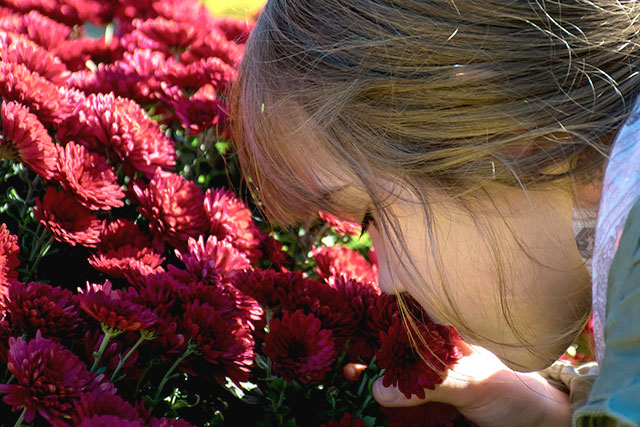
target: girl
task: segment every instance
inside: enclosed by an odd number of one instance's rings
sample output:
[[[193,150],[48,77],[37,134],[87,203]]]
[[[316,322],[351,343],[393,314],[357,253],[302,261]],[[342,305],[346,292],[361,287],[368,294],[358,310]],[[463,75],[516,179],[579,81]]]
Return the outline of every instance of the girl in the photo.
[[[640,216],[632,207],[640,190],[640,146],[633,107],[640,84],[638,80],[640,14],[635,1],[602,0],[269,0],[248,42],[235,91],[235,135],[242,167],[270,219],[285,225],[312,217],[321,209],[348,218],[365,218],[379,259],[379,281],[382,291],[411,294],[435,321],[455,326],[467,344],[459,343],[466,356],[435,391],[427,391],[427,398],[456,405],[463,414],[480,425],[569,425],[607,425],[640,423],[640,312],[634,298],[640,274],[634,266]],[[580,400],[576,385],[591,385],[569,367],[553,364],[582,329],[593,308],[600,373],[586,405]],[[377,383],[373,393],[382,405],[399,406],[423,403]],[[627,216],[630,225],[619,239]]]

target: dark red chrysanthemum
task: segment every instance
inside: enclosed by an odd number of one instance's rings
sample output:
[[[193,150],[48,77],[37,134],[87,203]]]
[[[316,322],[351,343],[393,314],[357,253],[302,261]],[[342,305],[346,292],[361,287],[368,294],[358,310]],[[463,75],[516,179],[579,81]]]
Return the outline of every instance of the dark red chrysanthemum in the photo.
[[[429,322],[419,323],[417,333],[421,336],[413,336],[414,340],[410,339],[409,333],[402,321],[398,318],[388,331],[380,331],[381,348],[377,353],[378,367],[386,369],[383,379],[384,387],[395,386],[409,399],[413,393],[423,400],[425,396],[424,389],[433,389],[443,381],[445,371],[456,363],[461,356],[455,343],[459,337],[453,328]],[[429,348],[423,347],[421,337]]]
[[[338,421],[331,420],[328,424],[322,424],[321,427],[365,427],[365,422],[361,418],[352,416],[349,412],[345,412],[340,420]]]
[[[103,252],[115,250],[128,245],[140,249],[151,247],[158,253],[164,252],[164,246],[162,242],[152,241],[149,235],[145,233],[131,220],[124,218],[119,218],[108,223],[105,227],[101,236],[101,240],[98,249]]]
[[[75,98],[69,96],[68,92],[36,73],[29,70],[25,65],[1,61],[0,66],[0,96],[6,101],[15,101],[27,107],[31,113],[35,114],[39,120],[46,124],[58,124],[71,115],[75,106]]]
[[[476,425],[468,421],[459,413],[455,407],[447,404],[436,402],[431,402],[421,405],[409,407],[379,407],[386,416],[387,421],[391,427],[453,427],[474,426]]]
[[[100,94],[96,95],[92,94],[88,96],[86,100],[78,105],[74,112],[77,117],[72,117],[60,125],[59,137],[68,140],[73,139],[96,150],[103,150],[132,169],[140,171],[151,177],[157,168],[170,169],[175,165],[176,154],[171,140],[165,136],[156,122],[152,120],[138,104],[131,100],[113,96],[113,94],[104,95]]]
[[[15,102],[7,103],[3,101],[0,110],[3,136],[0,140],[0,157],[23,162],[26,166],[45,179],[49,179],[53,177],[56,169],[57,157],[56,147],[44,126],[34,114],[30,113],[26,107]]]
[[[72,415],[74,411],[74,401],[80,398],[82,394],[94,389],[111,390],[112,386],[106,383],[102,383],[102,376],[95,377],[77,356],[60,344],[52,340],[44,338],[38,332],[33,340],[26,341],[21,338],[10,338],[7,368],[16,378],[16,384],[6,384],[0,385],[0,392],[5,393],[3,401],[12,407],[14,411],[26,408],[24,421],[30,423],[35,417],[37,413],[50,423],[60,422]]]
[[[96,153],[89,152],[86,148],[69,141],[65,147],[58,146],[58,165],[56,179],[65,190],[75,195],[77,201],[84,206],[92,210],[106,210],[123,206],[124,191],[118,183],[114,169],[106,161],[103,157]]]
[[[0,256],[4,257],[0,260],[0,286],[4,285],[7,279],[18,279],[18,274],[17,269],[20,264],[18,257],[20,251],[17,236],[12,235],[5,224],[0,224]]]
[[[372,264],[356,251],[346,247],[336,246],[329,247],[325,246],[321,246],[313,248],[312,255],[318,267],[316,271],[320,278],[325,280],[331,277],[337,277],[344,275],[358,281],[362,282],[377,283],[377,266]]]
[[[292,298],[295,299],[300,295],[304,295],[308,289],[318,283],[306,278],[300,271],[284,272],[279,272],[272,270],[256,270],[258,269],[239,273],[233,280],[235,286],[241,291],[254,298],[264,307],[272,309],[278,309],[283,305],[287,305]],[[295,305],[291,305],[295,310]]]
[[[226,376],[237,384],[241,382],[248,381],[255,356],[254,349],[255,343],[251,333],[251,329],[246,326],[238,319],[228,317],[223,313],[205,303],[196,300],[191,302],[185,302],[182,325],[185,337],[195,343],[198,354],[186,359],[181,369],[187,373],[205,378],[216,378],[222,381]]]
[[[116,278],[124,278],[133,282],[139,281],[141,277],[152,274],[164,272],[162,264],[166,259],[150,248],[139,248],[130,245],[126,245],[116,249],[104,252],[100,251],[88,258],[89,264],[97,270]]]
[[[9,339],[15,335],[12,329],[7,320],[3,319],[4,320],[0,320],[0,362],[6,365],[8,356],[9,343]]]
[[[72,419],[73,425],[79,425],[93,417],[109,415],[118,417],[117,423],[110,426],[115,427],[120,426],[119,421],[139,422],[143,425],[139,412],[132,406],[118,395],[100,390],[95,390],[84,394],[75,403],[75,410]]]
[[[207,217],[203,205],[204,199],[200,188],[194,183],[185,179],[179,175],[157,170],[148,186],[144,190],[134,183],[134,190],[140,204],[138,210],[149,222],[152,230],[176,248],[185,251],[189,237],[197,237],[205,233],[208,227]]]
[[[104,285],[88,285],[86,290],[78,294],[79,306],[91,317],[110,328],[124,331],[151,330],[158,321],[158,317],[153,313],[142,306],[122,297],[129,294],[122,294],[120,291],[112,289],[111,284],[108,280]]]
[[[25,36],[19,34],[0,31],[0,56],[3,61],[21,64],[25,65],[30,71],[35,72],[51,82],[59,85],[65,83],[70,74],[65,65],[53,54],[30,40]]]
[[[244,202],[237,197],[234,193],[226,189],[208,189],[205,194],[203,206],[207,215],[209,226],[208,231],[220,240],[226,239],[241,252],[243,253],[253,262],[257,261],[261,255],[259,248],[262,238],[262,234],[259,230],[253,219],[250,211]]]
[[[64,338],[76,335],[81,324],[81,318],[72,293],[62,288],[34,282],[26,284],[14,280],[9,287],[7,296],[2,304],[5,310],[12,328],[23,333],[27,333],[32,336],[39,330],[46,337]]]
[[[293,261],[283,249],[283,243],[277,240],[269,234],[264,234],[261,244],[262,259],[270,262],[274,266],[284,271],[287,267],[291,265]]]
[[[241,253],[226,240],[219,241],[215,236],[209,236],[205,243],[203,236],[199,236],[198,240],[189,237],[188,246],[188,252],[182,253],[176,249],[176,255],[185,265],[188,271],[193,275],[195,279],[211,284],[216,284],[228,282],[238,272],[250,268],[250,263],[247,257]]]
[[[336,354],[333,337],[331,331],[327,329],[323,329],[320,320],[311,314],[305,315],[303,311],[298,310],[291,314],[284,312],[282,319],[272,318],[269,327],[269,332],[265,337],[265,344],[264,353],[273,361],[273,370],[288,381],[295,380],[305,384],[321,382],[336,358]]]
[[[100,235],[104,227],[105,222],[97,217],[94,213],[77,202],[73,196],[67,193],[59,191],[54,187],[49,186],[42,200],[36,199],[36,209],[35,214],[37,218],[58,241],[65,242],[73,246],[77,244],[89,247],[94,247],[100,242]]]

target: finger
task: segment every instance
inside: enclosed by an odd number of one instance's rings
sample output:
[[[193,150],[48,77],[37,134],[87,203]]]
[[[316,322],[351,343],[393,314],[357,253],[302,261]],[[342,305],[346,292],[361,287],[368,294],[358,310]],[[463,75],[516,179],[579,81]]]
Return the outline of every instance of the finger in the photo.
[[[361,374],[367,367],[367,365],[356,363],[346,363],[343,368],[343,374],[345,378],[349,381],[354,382],[358,380]]]
[[[473,353],[473,349],[465,342],[460,337],[455,343],[456,347],[458,348],[462,355],[463,356],[468,356],[472,354]]]
[[[372,392],[375,399],[380,405],[388,407],[402,407],[417,406],[430,401],[428,392],[424,394],[426,398],[422,399],[415,395],[413,395],[408,399],[397,387],[393,386],[385,387],[383,384],[382,377],[374,382],[372,389]]]

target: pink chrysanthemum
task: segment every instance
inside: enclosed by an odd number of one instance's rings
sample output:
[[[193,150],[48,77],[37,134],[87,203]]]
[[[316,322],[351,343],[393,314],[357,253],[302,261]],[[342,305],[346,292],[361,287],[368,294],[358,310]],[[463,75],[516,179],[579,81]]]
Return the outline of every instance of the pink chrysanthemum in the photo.
[[[134,190],[140,204],[138,210],[149,221],[151,229],[159,236],[163,238],[177,249],[185,251],[189,237],[197,237],[205,233],[208,227],[208,223],[206,213],[203,207],[204,198],[200,189],[196,184],[183,178],[179,175],[162,171],[158,168],[147,188],[141,189],[138,185],[134,185]]]
[[[0,114],[2,122],[2,131],[3,135],[0,141],[0,157],[21,161],[30,169],[46,179],[52,178],[56,169],[57,155],[55,145],[43,125],[34,114],[30,113],[26,107],[14,102],[3,102],[0,108]]]
[[[132,100],[116,97],[112,95],[91,94],[84,103],[78,105],[75,112],[79,118],[69,119],[61,127],[60,133],[64,135],[65,139],[76,139],[93,149],[105,148],[126,165],[151,177],[157,168],[170,169],[175,165],[176,154],[173,146],[173,142],[163,134],[158,124],[148,117],[142,108]]]
[[[33,335],[38,329],[44,336],[61,338],[74,336],[78,331],[81,322],[81,318],[72,293],[67,290],[45,284],[32,282],[28,284],[14,281],[9,287],[7,296],[3,304],[13,330]]]
[[[244,47],[232,41],[227,40],[225,36],[218,32],[212,32],[192,45],[189,49],[180,56],[180,62],[186,64],[192,63],[202,59],[211,58],[218,58],[233,67],[237,67],[241,61],[244,51]]]
[[[108,14],[109,5],[97,0],[2,0],[4,4],[21,13],[27,13],[34,10],[57,21],[64,23],[70,26],[81,25],[88,21],[97,24],[104,23],[104,15]]]
[[[407,328],[399,318],[388,330],[380,332],[381,347],[377,354],[378,366],[385,369],[383,383],[385,387],[396,386],[408,399],[414,394],[423,400],[425,396],[425,389],[433,389],[443,381],[445,371],[456,363],[461,356],[455,343],[459,337],[453,328],[428,322],[417,325],[418,331],[413,333],[418,333],[422,336],[410,338]],[[428,347],[421,346],[421,337]],[[420,347],[416,350],[416,344]]]
[[[107,64],[98,64],[96,71],[83,70],[73,73],[68,80],[68,85],[90,93],[110,93],[137,101],[141,104],[148,104],[157,101],[157,95],[160,91],[160,80],[156,79],[155,74],[157,70],[162,68],[166,58],[163,53],[147,49],[138,49],[132,52],[125,52],[122,58]]]
[[[255,25],[254,21],[246,19],[240,19],[229,17],[216,19],[214,25],[216,29],[224,35],[226,39],[240,44],[246,43],[250,33]]]
[[[89,257],[88,260],[89,264],[97,270],[116,278],[124,278],[132,282],[137,282],[142,277],[152,274],[164,272],[162,265],[165,258],[148,247],[140,249],[130,245],[126,245],[117,249],[104,252],[99,252]]]
[[[176,85],[183,89],[196,89],[206,85],[211,85],[217,90],[223,90],[229,86],[236,78],[237,70],[219,58],[209,57],[210,58],[201,59],[186,65],[173,61],[167,61],[159,72],[159,77],[164,81],[172,85]]]
[[[360,235],[362,229],[360,225],[356,223],[349,221],[340,219],[333,215],[323,211],[319,211],[320,218],[329,223],[336,232],[340,234],[345,234],[349,235],[356,236]]]
[[[365,427],[365,422],[361,418],[352,416],[349,412],[345,412],[342,417],[339,421],[335,421],[331,420],[328,424],[322,424],[321,427]]]
[[[77,201],[84,206],[92,210],[106,210],[123,206],[124,191],[117,182],[117,178],[113,167],[107,164],[106,160],[96,153],[89,152],[86,148],[69,141],[65,147],[58,146],[58,170],[56,176],[57,180],[65,190],[75,195]]]
[[[213,21],[211,14],[203,3],[191,0],[187,1],[181,0],[160,0],[153,2],[152,7],[154,12],[159,16],[168,20],[186,23],[202,28],[206,33],[212,30]]]
[[[288,381],[296,380],[304,384],[321,382],[335,360],[336,354],[333,337],[331,331],[327,329],[323,329],[320,320],[311,314],[305,315],[303,311],[298,310],[291,314],[284,312],[282,319],[275,318],[271,319],[269,332],[265,337],[265,344],[264,353],[273,361],[273,370]]]
[[[220,240],[226,239],[241,252],[245,254],[253,262],[260,258],[261,254],[259,248],[262,238],[262,234],[259,230],[253,219],[250,211],[244,202],[239,199],[234,193],[226,189],[208,189],[205,194],[203,206],[207,215],[209,226],[209,232]]]
[[[102,377],[94,377],[80,359],[60,344],[52,340],[44,338],[38,332],[33,340],[26,341],[21,338],[10,338],[7,368],[16,378],[16,384],[0,384],[0,392],[4,393],[3,401],[13,407],[14,411],[26,408],[24,421],[28,423],[32,422],[38,412],[49,423],[60,422],[72,415],[74,410],[74,401],[81,397],[83,393],[99,388],[105,390],[110,390],[110,385],[100,384]]]
[[[47,50],[53,49],[69,36],[71,29],[67,26],[51,19],[35,11],[31,11],[25,15],[19,15],[7,16],[0,18],[0,29],[14,32],[24,34],[30,39]]]
[[[178,86],[169,86],[163,83],[160,98],[175,110],[175,116],[182,122],[184,127],[188,129],[190,134],[194,135],[205,131],[206,129],[214,127],[219,135],[223,136],[229,133],[229,121],[226,104],[222,101],[218,99],[215,88],[211,85],[205,85],[199,88],[196,93],[189,97]]]
[[[325,280],[331,277],[337,277],[344,275],[358,281],[362,282],[377,283],[377,266],[372,264],[356,251],[345,247],[335,246],[331,247],[323,246],[313,248],[312,255],[318,267],[316,271],[320,278]]]
[[[104,285],[88,285],[86,290],[78,294],[79,306],[91,317],[110,328],[125,331],[150,330],[155,326],[158,321],[158,317],[153,313],[142,306],[124,298],[120,291],[112,289],[110,281],[106,281]]]
[[[205,33],[206,29],[196,26],[189,22],[180,22],[159,17],[142,21],[138,20],[132,22],[135,28],[149,38],[165,45],[171,48],[185,48],[201,38]]]
[[[35,72],[51,82],[59,85],[65,83],[70,74],[63,63],[54,55],[45,49],[41,47],[24,36],[14,33],[9,33],[2,31],[0,33],[0,56],[3,61],[21,64],[25,65],[30,71]]]
[[[197,240],[189,237],[188,244],[188,252],[181,252],[176,249],[176,255],[185,265],[188,271],[198,280],[211,284],[216,284],[228,282],[238,272],[250,268],[250,263],[247,257],[241,253],[226,240],[219,241],[215,236],[209,236],[205,243],[204,237],[200,236]]]
[[[36,209],[35,214],[37,218],[58,241],[65,242],[73,246],[77,244],[88,247],[94,247],[99,243],[101,234],[105,223],[89,210],[77,202],[73,196],[67,193],[58,191],[55,187],[49,186],[42,200],[36,198]]]
[[[39,120],[46,124],[58,124],[71,115],[73,111],[75,99],[69,96],[68,92],[36,73],[29,70],[25,65],[9,62],[0,62],[0,96],[6,101],[16,101],[27,107],[31,113],[35,114]]]
[[[206,378],[216,378],[222,381],[226,376],[237,384],[248,380],[255,356],[254,349],[255,343],[249,328],[242,324],[239,319],[229,317],[212,307],[197,300],[184,303],[184,310],[182,324],[185,337],[195,343],[199,354],[186,359],[181,369],[188,373]]]
[[[0,224],[0,256],[3,256],[0,260],[0,288],[4,285],[7,279],[17,279],[18,275],[17,268],[19,267],[20,263],[18,256],[20,252],[17,236],[12,235],[5,224]]]

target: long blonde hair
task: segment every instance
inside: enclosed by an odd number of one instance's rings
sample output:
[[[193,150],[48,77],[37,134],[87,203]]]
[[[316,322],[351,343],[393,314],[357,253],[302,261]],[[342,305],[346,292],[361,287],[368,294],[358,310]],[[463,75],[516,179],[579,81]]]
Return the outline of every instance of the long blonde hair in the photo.
[[[322,210],[350,216],[362,215],[362,200],[348,202],[320,192],[312,185],[315,171],[305,165],[340,170],[369,195],[379,230],[401,240],[375,178],[387,177],[401,183],[421,200],[429,223],[429,199],[425,188],[436,188],[472,212],[472,200],[491,182],[529,190],[569,179],[586,182],[600,172],[610,148],[609,139],[627,117],[638,90],[638,46],[639,16],[635,1],[601,0],[542,1],[526,0],[269,0],[248,42],[234,94],[234,135],[243,171],[269,218],[284,225],[307,218]],[[454,306],[446,314],[463,334],[474,336]],[[506,301],[502,308],[509,325],[515,325]],[[565,333],[573,337],[582,325],[583,318]],[[570,165],[560,173],[547,173],[561,164]],[[500,284],[501,301],[505,301],[506,284]],[[499,254],[496,250],[496,268],[501,271]],[[407,269],[417,271],[409,259]]]

